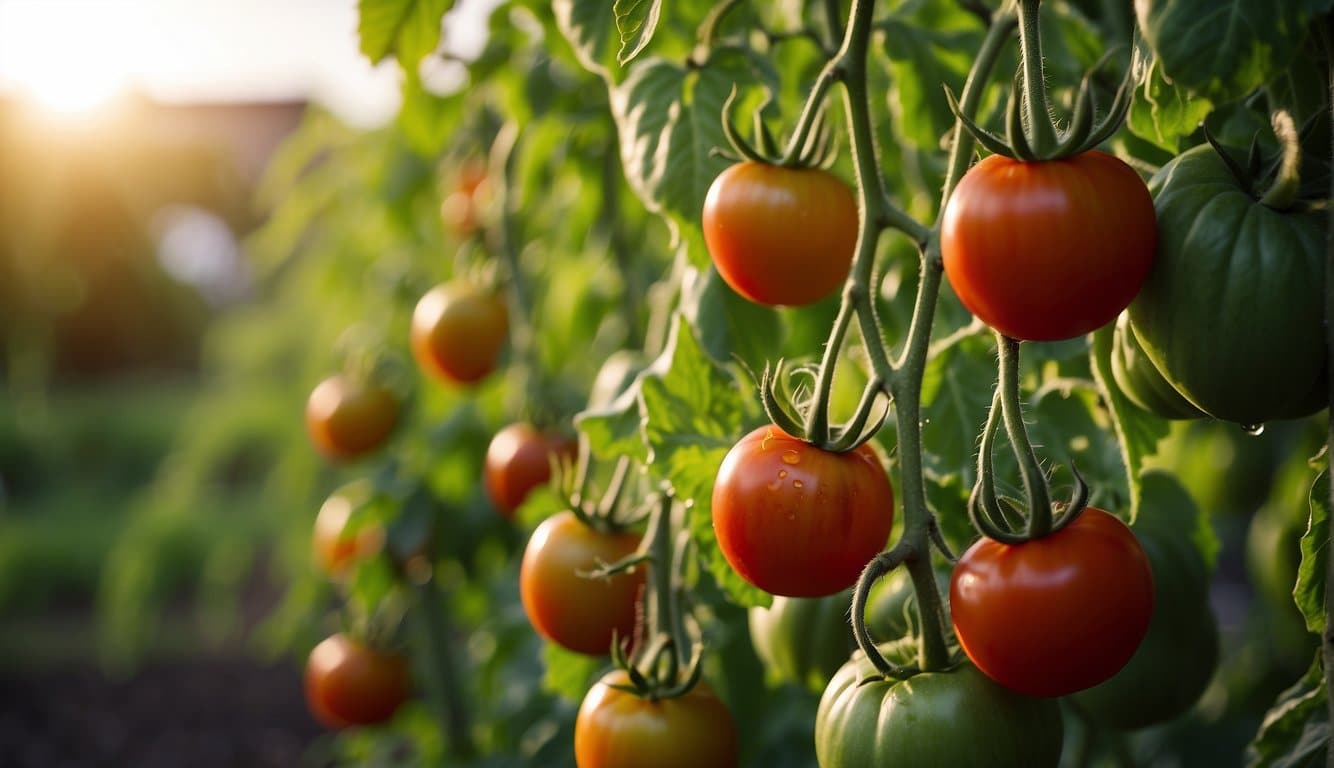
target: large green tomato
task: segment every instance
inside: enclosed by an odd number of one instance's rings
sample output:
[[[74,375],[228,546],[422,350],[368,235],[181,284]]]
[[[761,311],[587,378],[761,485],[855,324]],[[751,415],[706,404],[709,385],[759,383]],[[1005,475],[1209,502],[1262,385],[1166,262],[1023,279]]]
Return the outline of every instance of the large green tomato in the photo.
[[[876,674],[871,663],[860,654],[840,669],[824,692],[819,705],[815,727],[816,756],[821,768],[905,768],[917,766],[936,768],[1041,768],[1058,766],[1064,734],[1060,711],[1055,699],[1036,699],[1005,689],[967,663],[947,671],[918,674],[906,680],[877,680],[861,683]]]
[[[1327,405],[1324,329],[1324,211],[1274,210],[1260,203],[1209,145],[1192,148],[1163,167],[1150,182],[1157,214],[1158,250],[1150,276],[1128,310],[1135,335],[1163,375],[1193,404],[1214,417],[1250,425],[1311,414]]]
[[[1154,572],[1154,611],[1148,630],[1136,653],[1121,671],[1105,682],[1074,695],[1075,701],[1095,720],[1118,729],[1130,730],[1166,722],[1189,710],[1207,687],[1218,662],[1219,647],[1218,626],[1209,603],[1208,573],[1204,560],[1189,539],[1196,515],[1192,499],[1174,478],[1162,472],[1147,473],[1143,480],[1144,505],[1134,528]]]

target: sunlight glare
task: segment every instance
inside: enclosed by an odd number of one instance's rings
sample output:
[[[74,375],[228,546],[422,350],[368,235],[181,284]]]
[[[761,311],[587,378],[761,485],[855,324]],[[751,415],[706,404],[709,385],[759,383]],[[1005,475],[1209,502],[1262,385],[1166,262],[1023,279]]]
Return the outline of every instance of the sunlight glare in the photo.
[[[11,85],[42,109],[61,116],[85,115],[109,103],[127,87],[131,76],[133,41],[126,28],[128,18],[111,7],[88,3],[74,8],[58,3],[10,3],[0,7],[0,75],[0,84]],[[2,34],[7,29],[15,34]]]

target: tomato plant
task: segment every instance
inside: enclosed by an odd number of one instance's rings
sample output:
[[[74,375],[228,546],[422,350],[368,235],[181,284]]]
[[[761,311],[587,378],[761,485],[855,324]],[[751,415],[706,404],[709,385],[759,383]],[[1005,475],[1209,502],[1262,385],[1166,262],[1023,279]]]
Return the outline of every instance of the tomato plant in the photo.
[[[400,406],[398,397],[388,388],[373,382],[359,382],[346,375],[339,374],[321,381],[310,394],[306,405],[305,418],[308,433],[313,444],[327,457],[337,460],[355,459],[379,449],[386,441],[398,422]]]
[[[325,639],[310,652],[305,669],[305,689],[307,701],[312,713],[327,727],[337,729],[352,726],[379,724],[390,719],[410,694],[410,675],[406,659],[396,654],[376,650],[344,634],[336,634]]]
[[[1154,578],[1145,552],[1129,528],[1109,512],[1090,507],[1064,528],[1044,537],[1012,546],[983,537],[958,560],[950,587],[951,616],[960,645],[981,671],[1008,688],[1033,696],[1062,696],[1096,685],[1119,671],[1136,651],[1152,618]]]
[[[374,555],[380,551],[384,542],[384,531],[382,526],[376,523],[349,528],[349,523],[355,511],[370,501],[371,489],[368,481],[356,481],[339,488],[322,504],[316,516],[311,541],[314,561],[326,575],[335,577],[343,575],[357,561]]]
[[[423,371],[444,383],[469,384],[479,381],[495,370],[508,336],[508,315],[504,302],[497,296],[473,284],[460,280],[455,280],[437,286],[426,293],[418,302],[412,316],[410,339],[413,356]]]
[[[942,671],[918,674],[904,680],[875,678],[875,669],[861,655],[844,664],[822,694],[815,722],[816,752],[821,768],[878,768],[882,766],[981,766],[1039,768],[1058,765],[1064,735],[1059,708],[1053,700],[1031,698],[1002,687],[966,664]]]
[[[584,575],[600,566],[613,564],[634,553],[642,537],[632,532],[606,533],[595,530],[569,510],[545,519],[534,531],[523,554],[520,573],[520,597],[529,620],[541,635],[575,652],[592,655],[606,654],[614,638],[627,641],[634,640],[639,597],[644,585],[643,568],[603,578],[590,578]]]
[[[713,181],[705,199],[702,218],[703,233],[714,265],[727,284],[749,300],[766,305],[802,306],[823,299],[845,282],[857,240],[858,223],[857,204],[850,188],[835,176],[821,169],[791,168],[749,161],[730,166]]]
[[[1031,341],[1051,341],[1081,336],[1113,320],[1136,297],[1154,260],[1156,235],[1153,201],[1138,174],[1118,158],[1099,151],[1090,151],[1070,158],[1038,162],[1023,162],[993,154],[971,168],[956,189],[944,214],[940,243],[946,276],[964,306],[993,328],[1013,338]]]
[[[564,436],[542,432],[530,424],[520,422],[506,426],[493,437],[486,451],[484,466],[484,482],[489,498],[502,515],[508,517],[522,504],[532,490],[550,481],[553,463],[572,458],[577,447],[575,442]]]
[[[619,768],[632,765],[638,768],[679,768],[683,766],[702,768],[733,768],[738,765],[738,747],[733,718],[728,708],[705,683],[700,683],[683,696],[656,700],[646,700],[617,687],[630,684],[626,672],[616,670],[602,677],[590,690],[580,706],[575,726],[574,749],[578,768]]]
[[[867,444],[846,453],[827,452],[770,425],[754,430],[737,442],[722,461],[712,493],[712,521],[718,544],[729,564],[748,582],[774,595],[810,597],[832,594],[852,585],[868,561],[884,548],[893,520],[893,495],[889,480],[874,451]]]

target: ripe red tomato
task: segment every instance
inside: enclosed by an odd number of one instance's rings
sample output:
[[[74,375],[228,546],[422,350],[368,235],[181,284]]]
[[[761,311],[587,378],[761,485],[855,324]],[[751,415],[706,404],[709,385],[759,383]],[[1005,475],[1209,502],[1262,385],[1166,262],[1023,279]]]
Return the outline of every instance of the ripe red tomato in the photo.
[[[313,444],[328,458],[338,460],[353,459],[378,449],[387,439],[397,423],[400,406],[397,396],[389,389],[373,382],[362,383],[340,374],[325,379],[315,387],[308,399],[305,414],[307,429]]]
[[[575,724],[575,755],[578,768],[735,768],[738,764],[736,732],[731,712],[708,685],[702,682],[681,697],[651,701],[614,687],[630,685],[629,676],[623,670],[614,670],[601,678],[589,691],[582,703]]]
[[[566,436],[543,433],[528,423],[514,423],[500,430],[493,438],[488,447],[484,462],[484,484],[490,499],[504,517],[510,518],[532,490],[550,481],[552,460],[558,461],[563,457],[575,458],[578,443]]]
[[[809,304],[828,296],[846,280],[854,254],[859,230],[858,205],[848,184],[826,171],[809,168],[790,168],[749,161],[728,167],[714,180],[707,194],[701,220],[707,248],[720,275],[737,293],[759,304],[797,306]]]
[[[338,489],[321,505],[315,520],[312,536],[312,549],[315,562],[329,577],[340,577],[354,562],[373,556],[382,549],[384,541],[384,528],[378,524],[370,524],[353,531],[347,530],[349,520],[353,512],[370,499],[370,482],[363,480],[348,484]]]
[[[868,562],[884,548],[893,523],[893,495],[889,480],[873,449],[865,444],[847,453],[828,452],[788,434],[774,426],[764,426],[748,434],[729,451],[720,467],[712,494],[712,520],[720,548],[731,566],[748,582],[772,594],[794,597],[813,597],[833,594],[852,585]]]
[[[1018,545],[1008,545],[984,538],[975,543],[958,561],[951,580],[950,604],[955,633],[966,654],[983,673],[1010,689],[1033,696],[1049,697],[1066,695],[1103,682],[1120,670],[1133,656],[1147,630],[1153,611],[1153,577],[1147,556],[1131,530],[1115,516],[1090,506],[1074,521],[1056,533]]]
[[[329,728],[339,729],[350,726],[376,724],[389,720],[410,694],[410,680],[407,661],[404,657],[375,650],[343,634],[336,634],[319,643],[310,653],[305,670],[305,689],[308,706],[317,719]]]
[[[614,633],[620,639],[634,639],[639,598],[645,579],[644,569],[640,568],[605,579],[589,579],[578,575],[602,565],[614,563],[634,553],[640,544],[640,535],[632,532],[602,533],[584,524],[569,510],[546,519],[533,533],[523,555],[520,574],[520,595],[526,614],[536,630],[544,637],[572,651],[590,655],[602,655],[609,652]]]
[[[1155,212],[1147,187],[1135,171],[1114,156],[1096,150],[1054,161],[1022,162],[994,154],[973,167],[959,183],[945,210],[940,242],[946,276],[962,303],[981,320],[1005,335],[1021,340],[1048,341],[1078,337],[1110,322],[1133,300],[1148,276],[1156,246]]]
[[[508,336],[508,314],[505,304],[499,297],[472,284],[457,280],[435,286],[421,298],[415,308],[411,322],[410,341],[414,357],[423,371],[445,383],[464,384],[477,382],[494,370]]]

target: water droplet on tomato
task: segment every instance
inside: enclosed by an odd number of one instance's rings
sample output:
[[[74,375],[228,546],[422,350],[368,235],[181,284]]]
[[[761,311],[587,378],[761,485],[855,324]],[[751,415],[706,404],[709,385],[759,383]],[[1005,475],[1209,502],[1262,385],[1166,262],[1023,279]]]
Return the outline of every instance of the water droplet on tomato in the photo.
[[[781,460],[785,463],[791,465],[797,465],[800,461],[800,454],[795,450],[789,450],[782,453]]]
[[[788,472],[785,470],[781,470],[778,472],[778,476],[780,479],[785,478],[788,476]]]
[[[1263,423],[1259,424],[1253,425],[1242,425],[1241,427],[1244,433],[1251,436],[1259,436],[1263,434],[1265,428]]]
[[[800,480],[793,480],[793,488],[800,489],[804,487],[804,483]]]

